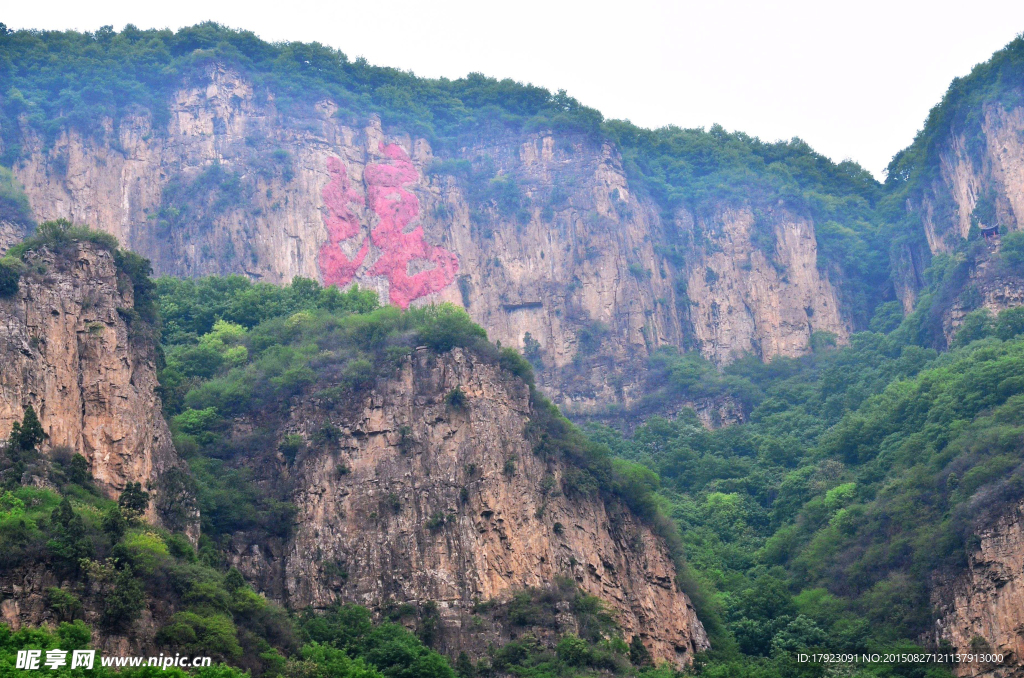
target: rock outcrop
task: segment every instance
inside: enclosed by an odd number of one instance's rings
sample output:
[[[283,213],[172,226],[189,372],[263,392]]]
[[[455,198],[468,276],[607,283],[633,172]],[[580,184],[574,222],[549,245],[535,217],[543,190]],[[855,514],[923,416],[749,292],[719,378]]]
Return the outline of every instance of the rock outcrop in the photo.
[[[105,599],[112,593],[111,583],[92,580],[83,585],[80,590],[82,607],[77,616],[92,628],[91,647],[103,655],[144,655],[155,656],[159,651],[155,638],[160,627],[175,611],[171,601],[153,598],[128,630],[114,631],[102,623]],[[70,582],[57,575],[54,570],[42,564],[5,569],[0,577],[0,622],[16,631],[24,627],[55,627],[68,620],[53,608],[49,601],[48,590],[54,587],[69,586]]]
[[[708,647],[707,637],[687,596],[678,589],[674,565],[662,540],[620,504],[604,502],[596,493],[572,494],[565,464],[536,455],[528,432],[535,415],[525,383],[461,348],[441,355],[419,348],[392,379],[384,380],[341,413],[304,399],[294,403],[275,436],[301,435],[309,446],[290,463],[281,455],[246,461],[267,488],[288,487],[287,498],[299,508],[294,529],[287,541],[260,540],[248,534],[237,534],[228,555],[231,562],[270,596],[293,608],[326,608],[341,600],[380,608],[392,604],[436,603],[440,620],[439,647],[453,655],[463,650],[481,656],[491,638],[474,624],[474,603],[508,600],[518,590],[549,585],[561,577],[573,580],[582,590],[605,601],[627,638],[638,634],[656,658],[682,665],[691,662],[694,652]],[[464,404],[445,396],[458,387],[465,396]],[[240,421],[237,431],[251,430],[250,422]]]
[[[378,289],[383,299],[402,305],[444,300],[464,305],[494,340],[532,352],[541,384],[566,411],[583,413],[614,402],[629,404],[641,396],[642,373],[648,353],[660,345],[699,349],[708,357],[723,363],[748,350],[764,358],[805,353],[812,330],[826,330],[844,339],[851,326],[825,273],[817,269],[814,224],[780,206],[763,225],[747,209],[725,207],[698,218],[683,209],[670,217],[631,186],[614,145],[541,132],[528,135],[493,134],[436,160],[426,139],[382,132],[379,122],[347,120],[329,100],[298,120],[278,112],[273,99],[233,71],[211,67],[204,83],[183,87],[172,98],[166,129],[142,113],[108,126],[106,140],[69,130],[47,145],[27,125],[23,128],[25,156],[14,169],[29,198],[37,221],[62,217],[110,231],[125,245],[151,259],[157,273],[184,276],[237,273],[269,282],[286,282],[298,275],[337,285],[357,284]]]
[[[967,568],[963,573],[940,582],[932,591],[932,602],[938,614],[935,630],[935,643],[947,641],[961,653],[980,654],[994,653],[1004,655],[1003,663],[998,665],[976,663],[959,665],[956,675],[995,678],[1020,675],[1024,670],[1024,505],[1020,505],[977,535],[978,547],[969,554]]]
[[[1002,226],[1017,231],[1024,222],[1024,145],[1020,142],[1024,131],[1024,107],[1007,108],[994,102],[982,106],[980,134],[969,138],[964,133],[952,133],[940,157],[939,177],[925,194],[921,205],[924,230],[930,248],[933,253],[950,251],[960,239],[966,238],[973,222],[986,227]],[[976,211],[979,205],[986,207],[980,215]]]
[[[906,208],[920,219],[921,238],[901,244],[894,252],[891,268],[894,287],[907,312],[912,311],[919,290],[925,287],[924,273],[932,254],[952,252],[970,233],[972,228],[991,233],[997,229],[1002,232],[1020,230],[1024,221],[1024,106],[1006,104],[1018,94],[981,104],[971,115],[976,117],[975,123],[929,132],[937,139],[935,168],[927,170],[920,187],[908,196]]]
[[[997,238],[978,253],[959,294],[950,301],[948,308],[943,309],[942,318],[942,329],[947,344],[952,342],[966,315],[972,311],[985,308],[994,316],[1007,309],[1024,305],[1024,280],[1016,272],[1007,270],[995,256],[998,252],[999,242]]]
[[[840,311],[838,297],[827,277],[817,268],[817,248],[812,222],[781,210],[766,224],[756,224],[754,213],[746,211],[723,211],[715,223],[702,225],[704,231],[712,231],[716,245],[689,271],[687,288],[691,306],[690,315],[698,344],[705,356],[721,364],[746,352],[764,356],[795,356],[805,352],[811,334],[818,330],[834,333],[838,341],[845,342],[852,328]],[[758,246],[758,237],[768,242]]]
[[[114,499],[128,482],[140,482],[156,494],[149,518],[158,519],[155,507],[162,503],[160,475],[180,466],[156,393],[156,352],[144,322],[134,315],[134,293],[131,281],[118,271],[112,253],[89,243],[72,243],[60,255],[44,250],[28,253],[17,293],[0,300],[0,434],[6,437],[30,404],[37,412],[46,436],[43,453],[62,447],[87,458],[95,484]]]
[[[13,245],[22,240],[27,235],[27,228],[22,224],[0,220],[0,257]]]

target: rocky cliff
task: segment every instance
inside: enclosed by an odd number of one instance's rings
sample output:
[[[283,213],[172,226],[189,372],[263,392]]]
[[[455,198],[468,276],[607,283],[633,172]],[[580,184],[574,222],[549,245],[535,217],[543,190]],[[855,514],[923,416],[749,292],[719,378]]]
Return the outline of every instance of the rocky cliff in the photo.
[[[901,196],[910,215],[913,232],[902,236],[891,263],[894,286],[908,313],[916,301],[917,291],[925,286],[924,272],[932,255],[951,252],[975,231],[979,234],[1020,230],[1024,222],[1024,110],[1020,103],[1020,85],[1011,78],[1004,78],[996,85],[985,82],[997,66],[985,63],[963,82],[954,85],[943,102],[933,110],[925,127],[912,146],[899,154],[889,169],[890,185],[898,194],[904,186],[910,190]],[[1002,63],[1001,58],[999,52],[992,62]]]
[[[961,665],[956,675],[999,678],[1020,675],[1024,668],[1024,505],[1020,505],[987,528],[977,534],[978,546],[969,554],[967,568],[962,574],[941,581],[932,591],[932,602],[938,614],[935,629],[935,642],[948,641],[961,653],[995,653],[1004,655],[1004,663],[1000,665],[974,663]]]
[[[360,123],[341,117],[334,103],[324,100],[311,115],[298,118],[279,113],[272,97],[229,69],[211,67],[199,84],[180,88],[172,97],[166,129],[144,113],[107,124],[106,134],[86,136],[72,130],[47,143],[25,123],[21,129],[23,155],[14,168],[38,220],[62,217],[106,230],[153,261],[156,272],[184,276],[235,273],[278,283],[299,275],[340,286],[355,282],[375,289],[398,306],[442,300],[463,304],[495,339],[530,353],[543,385],[567,411],[590,411],[600,404],[635,401],[647,352],[659,346],[695,347],[721,363],[749,350],[763,357],[803,354],[813,330],[826,330],[845,339],[851,324],[827,275],[818,268],[814,223],[780,206],[767,216],[725,205],[697,216],[682,208],[669,216],[630,185],[617,149],[609,143],[549,133],[485,135],[438,160],[426,140],[405,134],[385,134],[376,120]]]
[[[111,583],[96,578],[76,587],[73,579],[64,578],[42,563],[37,565],[5,569],[0,579],[0,621],[15,631],[24,627],[45,627],[54,628],[69,620],[52,607],[49,601],[48,590],[54,587],[77,590],[81,597],[82,607],[76,616],[90,625],[92,631],[91,646],[102,655],[135,655],[144,654],[154,656],[160,652],[154,640],[160,626],[174,613],[175,605],[170,600],[153,599],[128,630],[112,630],[102,623],[104,602],[114,592]]]
[[[548,586],[563,577],[606,602],[627,638],[638,634],[656,658],[686,665],[696,651],[708,647],[707,637],[687,596],[678,589],[673,562],[660,538],[622,506],[591,493],[575,494],[566,489],[569,466],[536,455],[528,431],[535,416],[528,389],[519,379],[459,348],[440,356],[419,348],[394,376],[339,411],[306,397],[294,403],[274,435],[300,435],[306,444],[292,463],[280,454],[246,460],[269,493],[283,490],[298,509],[294,530],[287,540],[263,540],[237,533],[229,550],[231,562],[270,596],[294,608],[326,608],[340,600],[383,609],[387,606],[437,604],[440,647],[452,655],[465,651],[481,656],[489,643],[510,636],[511,627],[484,625],[478,617],[479,604],[507,602],[517,590]],[[235,435],[245,435],[256,422],[237,421]],[[466,396],[459,399],[445,398],[457,388]]]
[[[994,316],[1007,309],[1021,306],[1024,302],[1024,280],[1017,271],[1008,269],[998,258],[1000,242],[998,237],[994,237],[991,241],[978,248],[971,262],[970,270],[960,287],[961,291],[949,303],[942,311],[942,326],[945,339],[948,344],[952,342],[966,315],[972,311],[986,309]]]
[[[939,173],[924,195],[921,206],[923,226],[929,247],[933,253],[950,251],[960,239],[967,238],[972,224],[978,227],[1003,227],[1010,230],[1018,230],[1024,218],[1024,145],[1020,142],[1024,131],[1024,107],[1006,107],[993,102],[984,105],[980,111],[979,129],[975,133],[951,132],[939,156]]]
[[[0,220],[0,255],[7,251],[7,249],[21,240],[27,235],[27,229],[21,224]]]
[[[0,298],[0,432],[5,438],[30,404],[36,411],[46,434],[43,453],[62,448],[86,457],[95,483],[109,496],[115,498],[128,482],[140,482],[156,494],[149,518],[157,518],[156,509],[164,500],[161,476],[180,465],[163,418],[157,389],[155,348],[144,321],[134,315],[134,292],[130,278],[119,272],[111,252],[88,243],[72,243],[59,255],[44,249],[28,253],[18,290],[12,297]]]

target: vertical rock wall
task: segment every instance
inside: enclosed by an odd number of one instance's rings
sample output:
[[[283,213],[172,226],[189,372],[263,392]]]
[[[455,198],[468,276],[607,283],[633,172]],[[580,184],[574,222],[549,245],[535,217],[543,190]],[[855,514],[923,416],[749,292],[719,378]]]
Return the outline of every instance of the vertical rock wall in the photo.
[[[326,608],[340,600],[368,605],[437,602],[444,650],[453,655],[464,649],[482,655],[489,637],[473,627],[474,602],[509,600],[519,590],[550,585],[560,576],[574,580],[583,591],[604,599],[628,638],[639,634],[656,658],[682,665],[690,662],[695,651],[708,647],[707,638],[687,596],[677,588],[674,565],[661,539],[623,507],[611,508],[595,494],[567,496],[563,490],[566,466],[537,457],[525,432],[533,414],[527,387],[518,379],[460,349],[439,356],[420,348],[399,372],[343,414],[323,409],[310,400],[297,403],[276,435],[301,434],[310,445],[291,465],[273,457],[259,462],[259,473],[270,486],[291,488],[287,498],[299,508],[295,529],[288,541],[272,544],[241,533],[234,541],[232,563],[270,595],[293,608]],[[327,423],[341,431],[337,443],[317,442],[316,432]],[[464,407],[445,403],[445,395],[458,386],[467,396]]]
[[[641,396],[647,355],[660,346],[697,348],[714,361],[725,362],[748,350],[764,358],[805,353],[812,330],[826,330],[844,339],[850,328],[826,274],[817,269],[814,224],[779,207],[771,217],[769,245],[752,246],[753,213],[725,207],[699,219],[683,210],[666,221],[659,207],[631,187],[615,146],[545,133],[530,135],[490,134],[437,162],[426,140],[383,132],[378,121],[349,125],[329,100],[301,119],[280,115],[273,101],[234,72],[212,67],[204,84],[182,88],[172,99],[168,129],[154,129],[147,115],[126,118],[102,140],[68,131],[48,147],[26,126],[23,131],[28,154],[15,168],[39,220],[63,217],[112,232],[127,246],[151,259],[157,273],[184,276],[237,273],[280,284],[298,275],[337,285],[355,283],[376,289],[382,298],[401,306],[445,300],[460,304],[500,342],[526,350],[529,332],[542,385],[566,411],[587,412],[612,403],[630,404]]]
[[[43,445],[44,454],[61,447],[87,458],[95,483],[109,496],[115,499],[127,482],[140,482],[158,495],[151,504],[151,519],[160,500],[158,477],[179,464],[156,392],[156,357],[151,336],[133,338],[134,333],[147,331],[141,320],[127,321],[134,304],[131,281],[120,277],[110,252],[89,244],[75,244],[65,253],[55,255],[45,250],[29,253],[16,295],[0,299],[0,436],[6,437],[30,404],[36,410],[47,437]]]

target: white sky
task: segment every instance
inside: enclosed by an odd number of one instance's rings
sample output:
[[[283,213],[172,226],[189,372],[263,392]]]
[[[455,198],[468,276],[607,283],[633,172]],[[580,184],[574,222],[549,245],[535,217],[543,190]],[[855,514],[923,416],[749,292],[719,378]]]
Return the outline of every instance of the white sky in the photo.
[[[399,67],[423,76],[456,78],[474,71],[566,91],[612,118],[626,118],[641,126],[709,127],[713,122],[769,140],[799,136],[836,161],[851,157],[880,177],[893,154],[910,143],[930,108],[939,101],[953,77],[965,74],[1024,30],[1024,2],[1001,0],[918,0],[913,2],[894,0],[749,2],[737,0],[604,2],[448,0],[224,1],[172,0],[168,2],[49,0],[6,4],[0,18],[8,27],[93,30],[101,25],[175,28],[208,20],[251,30],[267,40],[319,41],[379,65]]]

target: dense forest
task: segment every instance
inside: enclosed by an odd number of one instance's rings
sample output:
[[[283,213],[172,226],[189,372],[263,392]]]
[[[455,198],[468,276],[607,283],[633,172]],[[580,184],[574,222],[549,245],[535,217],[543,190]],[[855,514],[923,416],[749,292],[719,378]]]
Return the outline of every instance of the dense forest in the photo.
[[[663,504],[680,527],[689,564],[697,576],[706,609],[702,618],[719,636],[708,667],[732,676],[774,665],[784,675],[786,658],[793,647],[819,646],[852,653],[902,645],[925,637],[933,620],[929,591],[931,575],[961,569],[978,530],[1024,498],[1020,413],[1024,398],[1024,309],[1014,307],[995,316],[983,309],[969,316],[946,353],[931,347],[929,303],[946,282],[941,272],[947,257],[936,257],[933,286],[916,312],[901,320],[897,308],[881,309],[870,331],[853,335],[849,346],[838,348],[824,336],[812,354],[800,359],[741,360],[719,371],[692,354],[663,353],[654,357],[652,399],[666,399],[678,394],[735,398],[750,410],[748,422],[708,431],[690,411],[674,419],[651,418],[628,439],[609,427],[591,426],[588,433],[620,456],[643,463],[659,474]],[[1019,234],[1013,234],[999,266],[1016,270]]]

